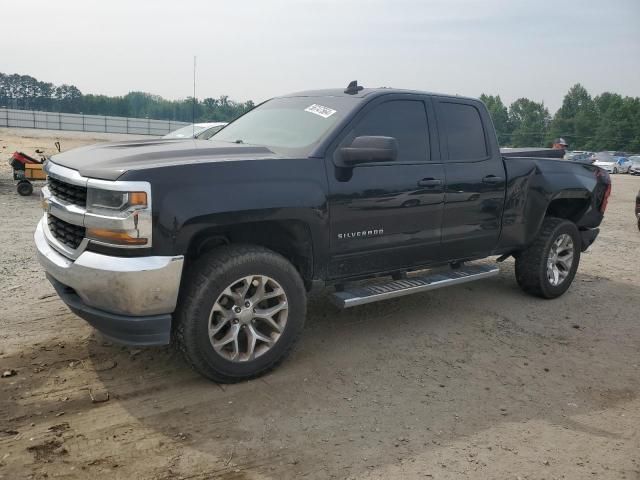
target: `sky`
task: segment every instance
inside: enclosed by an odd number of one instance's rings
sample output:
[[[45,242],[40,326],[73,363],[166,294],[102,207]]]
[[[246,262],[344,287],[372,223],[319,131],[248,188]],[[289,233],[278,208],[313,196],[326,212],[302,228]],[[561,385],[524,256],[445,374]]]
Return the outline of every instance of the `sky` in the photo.
[[[499,94],[507,104],[523,96],[543,103],[554,113],[568,89],[575,83],[582,83],[593,96],[606,91],[640,97],[640,0],[368,0],[153,0],[0,0],[0,15],[3,39],[0,43],[0,72],[27,74],[55,84],[74,84],[84,93],[123,95],[130,91],[146,91],[172,100],[193,95],[193,57],[197,56],[197,98],[228,96],[233,100],[259,102],[274,96],[307,89],[344,87],[354,78],[367,87],[387,86],[462,95]]]

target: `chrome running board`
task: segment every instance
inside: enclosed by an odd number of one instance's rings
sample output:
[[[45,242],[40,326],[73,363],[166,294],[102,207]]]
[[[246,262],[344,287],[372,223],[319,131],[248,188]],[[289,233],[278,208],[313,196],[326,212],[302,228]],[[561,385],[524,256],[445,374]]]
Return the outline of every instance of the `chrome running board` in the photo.
[[[469,282],[494,276],[499,273],[499,268],[494,265],[466,265],[459,268],[448,271],[407,278],[386,283],[353,287],[334,293],[331,298],[332,302],[339,308],[348,308],[365,304],[407,295]]]

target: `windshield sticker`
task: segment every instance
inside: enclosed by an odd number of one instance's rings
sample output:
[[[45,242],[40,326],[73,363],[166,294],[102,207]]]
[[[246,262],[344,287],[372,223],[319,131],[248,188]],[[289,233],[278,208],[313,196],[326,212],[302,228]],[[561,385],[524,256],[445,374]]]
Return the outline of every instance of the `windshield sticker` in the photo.
[[[312,104],[312,105],[306,108],[305,111],[318,115],[324,118],[328,118],[333,115],[337,111],[330,108],[320,105],[316,104]]]

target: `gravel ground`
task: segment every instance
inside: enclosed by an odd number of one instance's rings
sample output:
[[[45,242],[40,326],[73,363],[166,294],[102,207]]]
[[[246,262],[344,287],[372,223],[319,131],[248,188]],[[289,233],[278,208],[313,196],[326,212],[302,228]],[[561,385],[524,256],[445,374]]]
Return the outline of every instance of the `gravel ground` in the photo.
[[[640,237],[633,214],[634,198],[640,187],[640,177],[613,176],[613,192],[600,237],[583,259],[573,287],[562,297],[551,302],[530,297],[519,291],[513,276],[513,261],[506,261],[498,278],[337,312],[327,301],[325,291],[311,298],[307,326],[296,352],[276,371],[260,379],[231,386],[213,384],[194,374],[170,348],[130,349],[107,343],[57,299],[35,260],[32,232],[41,213],[37,194],[27,199],[17,195],[6,164],[0,164],[0,289],[3,297],[0,314],[0,371],[13,374],[0,380],[0,478],[283,479],[295,478],[428,479],[484,478],[509,479],[640,479]],[[52,153],[56,132],[0,130],[0,155],[6,157],[17,148],[33,154],[33,147],[47,147]],[[113,137],[65,134],[62,143],[64,149]]]

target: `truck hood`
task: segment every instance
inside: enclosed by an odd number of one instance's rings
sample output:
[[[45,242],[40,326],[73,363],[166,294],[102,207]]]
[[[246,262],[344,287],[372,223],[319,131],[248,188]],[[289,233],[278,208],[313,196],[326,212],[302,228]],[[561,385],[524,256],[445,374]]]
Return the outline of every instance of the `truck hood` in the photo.
[[[107,180],[115,180],[127,171],[190,163],[253,160],[267,158],[276,158],[275,154],[266,147],[191,139],[153,139],[97,144],[78,148],[52,156],[51,160],[55,163],[78,171],[82,176]]]

